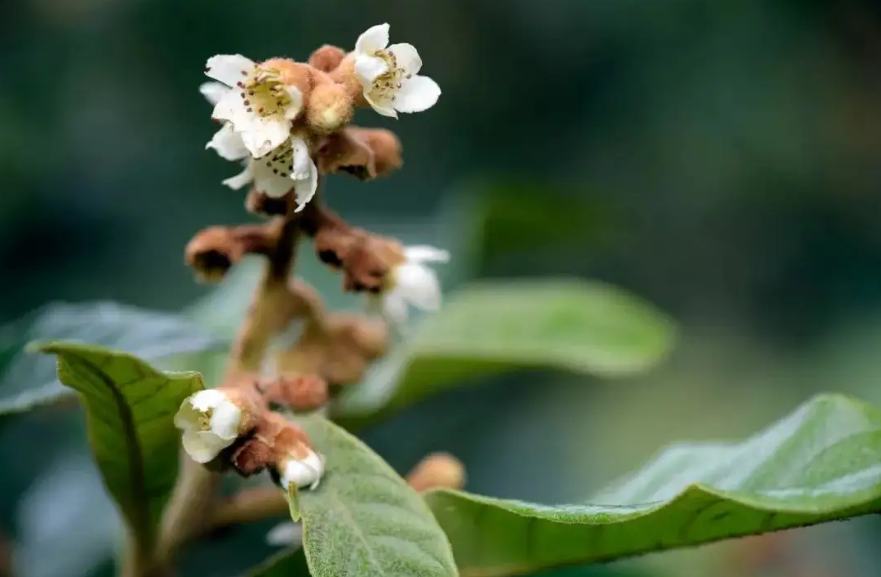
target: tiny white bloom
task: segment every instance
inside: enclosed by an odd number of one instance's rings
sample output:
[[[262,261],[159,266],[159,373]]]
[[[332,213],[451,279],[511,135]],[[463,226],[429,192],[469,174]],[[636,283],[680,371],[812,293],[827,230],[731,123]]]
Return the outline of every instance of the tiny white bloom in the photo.
[[[307,144],[300,138],[293,137],[288,139],[279,147],[262,158],[248,158],[244,171],[223,181],[225,185],[233,189],[239,189],[253,182],[254,189],[273,198],[283,197],[293,189],[298,205],[296,211],[300,212],[312,198],[317,190],[318,178],[318,168],[310,157]],[[230,157],[242,151],[229,144],[218,144],[224,139],[219,134],[225,131],[222,128],[208,146],[216,149],[221,156],[230,160],[235,159]]]
[[[306,457],[302,459],[291,457],[283,464],[283,468],[280,472],[280,481],[283,489],[289,491],[291,484],[295,488],[309,487],[311,489],[315,489],[318,485],[324,471],[324,459],[317,453],[310,450]]]
[[[201,391],[187,398],[182,404],[174,419],[174,426],[183,431],[182,438],[183,447],[193,460],[199,463],[207,463],[216,457],[219,452],[233,443],[238,436],[242,417],[242,410],[221,391],[213,389]]]
[[[379,308],[384,316],[398,325],[405,325],[408,317],[408,309],[410,305],[426,311],[435,311],[440,308],[442,296],[440,283],[434,270],[425,264],[431,262],[448,262],[449,252],[431,246],[417,245],[404,248],[405,261],[391,270],[385,280],[385,286],[379,295],[371,295],[372,305]]]
[[[279,71],[259,65],[241,55],[217,55],[207,60],[206,75],[231,89],[223,94],[215,84],[203,85],[200,89],[209,101],[217,98],[212,117],[232,124],[235,131],[240,134],[245,147],[253,157],[262,157],[283,143],[290,134],[292,120],[298,116],[302,107],[302,95],[299,89],[282,83]]]
[[[404,43],[389,45],[389,24],[385,23],[370,28],[358,38],[355,49],[355,73],[362,86],[364,97],[374,110],[385,116],[397,118],[397,112],[410,113],[423,111],[433,106],[438,100],[441,91],[437,83],[430,78],[418,75],[423,63],[415,47],[410,44]]]
[[[285,522],[277,525],[268,532],[265,538],[268,545],[279,547],[299,547],[302,543],[302,528],[300,524],[291,522]]]

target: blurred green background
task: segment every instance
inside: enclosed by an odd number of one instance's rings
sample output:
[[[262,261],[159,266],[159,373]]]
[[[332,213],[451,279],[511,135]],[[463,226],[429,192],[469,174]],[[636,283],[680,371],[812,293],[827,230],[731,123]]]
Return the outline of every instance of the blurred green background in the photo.
[[[49,301],[110,300],[177,311],[207,292],[182,263],[182,247],[201,226],[247,222],[242,195],[219,185],[239,169],[202,149],[215,129],[198,88],[207,56],[240,52],[257,60],[280,55],[302,59],[324,42],[351,48],[363,29],[388,20],[394,41],[414,43],[444,93],[435,109],[394,122],[360,110],[358,124],[393,128],[403,141],[405,168],[387,179],[365,184],[340,176],[329,181],[327,201],[352,223],[418,243],[464,246],[471,260],[451,263],[443,275],[449,289],[473,277],[581,276],[617,283],[662,307],[682,324],[678,347],[660,370],[618,383],[542,372],[519,373],[424,403],[366,435],[373,446],[403,472],[430,450],[450,450],[466,462],[474,492],[550,502],[578,499],[643,462],[670,440],[740,438],[772,422],[817,390],[845,391],[881,406],[881,226],[881,3],[867,0],[369,0],[6,0],[0,4],[0,274],[0,321],[10,321]],[[115,516],[86,452],[80,414],[52,409],[0,422],[0,527],[16,548],[16,572],[23,577],[73,577],[107,573]],[[742,541],[600,567],[567,571],[569,575],[860,577],[881,574],[879,519],[863,519],[762,540]],[[187,575],[233,575],[267,555],[261,527],[232,532],[196,549],[186,560]],[[338,281],[311,264],[304,274],[339,305]],[[755,562],[770,549],[776,562]]]

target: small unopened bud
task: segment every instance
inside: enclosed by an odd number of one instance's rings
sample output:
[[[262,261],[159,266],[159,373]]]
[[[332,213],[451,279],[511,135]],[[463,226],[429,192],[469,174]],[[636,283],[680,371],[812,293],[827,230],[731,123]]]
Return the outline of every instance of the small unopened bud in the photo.
[[[455,457],[446,453],[435,453],[424,458],[409,474],[406,479],[409,485],[419,493],[438,488],[460,489],[464,486],[466,477],[464,465]]]
[[[330,72],[339,66],[345,56],[345,51],[338,47],[330,45],[324,45],[313,52],[308,61],[311,66],[323,72]]]
[[[329,393],[327,381],[316,375],[300,375],[298,376],[282,376],[267,383],[262,386],[264,396],[269,402],[287,406],[298,412],[306,412],[315,410],[326,404],[329,399]]]
[[[339,130],[351,120],[354,110],[352,100],[347,93],[344,86],[329,82],[314,87],[310,97],[307,113],[307,122],[314,129],[320,132],[330,133]]]
[[[309,487],[311,489],[316,489],[324,471],[324,460],[320,455],[310,449],[303,457],[291,452],[289,457],[281,463],[277,470],[279,474],[282,487],[289,491],[293,488]]]
[[[254,410],[243,395],[239,395],[234,391],[219,389],[210,389],[201,391],[187,398],[182,404],[174,419],[175,426],[182,431],[182,443],[185,450],[194,461],[203,464],[212,460],[224,449],[234,443],[239,436],[248,432],[255,425]]]
[[[403,163],[401,155],[401,142],[393,132],[385,129],[368,129],[351,126],[348,130],[357,138],[361,139],[368,147],[372,151],[376,177],[382,177],[401,167]]]

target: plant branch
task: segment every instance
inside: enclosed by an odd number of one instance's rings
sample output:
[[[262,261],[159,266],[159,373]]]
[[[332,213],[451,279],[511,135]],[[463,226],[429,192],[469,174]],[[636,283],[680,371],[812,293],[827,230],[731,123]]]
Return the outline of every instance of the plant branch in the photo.
[[[296,316],[321,314],[320,299],[292,298],[294,291],[290,288],[289,279],[292,274],[300,231],[298,215],[290,214],[272,221],[261,230],[257,227],[240,227],[235,237],[266,257],[267,263],[260,283],[254,294],[251,307],[232,348],[224,380],[225,383],[246,382],[245,376],[259,373],[272,338],[285,329]],[[212,515],[218,500],[222,475],[201,466],[185,456],[177,485],[164,515],[155,559],[152,566],[136,568],[132,574],[136,577],[152,577],[164,574],[183,543],[212,526]],[[316,197],[320,195],[323,182],[322,177]]]

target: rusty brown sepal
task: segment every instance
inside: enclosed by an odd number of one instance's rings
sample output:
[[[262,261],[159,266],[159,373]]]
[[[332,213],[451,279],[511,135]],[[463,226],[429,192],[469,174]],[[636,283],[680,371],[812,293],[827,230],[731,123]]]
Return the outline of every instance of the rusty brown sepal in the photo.
[[[260,472],[268,468],[274,469],[278,468],[290,458],[302,459],[309,455],[312,450],[311,442],[304,431],[278,413],[266,411],[262,420],[251,435],[236,447],[230,458],[230,462],[237,472],[246,477]]]
[[[288,407],[297,412],[306,412],[313,411],[325,405],[329,399],[329,388],[326,380],[317,375],[284,375],[277,378],[266,380],[259,386],[267,402]]]
[[[262,225],[246,225],[235,227],[212,226],[199,232],[188,244],[185,251],[185,262],[192,267],[201,281],[214,282],[223,278],[229,269],[247,254],[258,254],[267,255],[273,250],[278,240],[279,228],[275,222]]]

